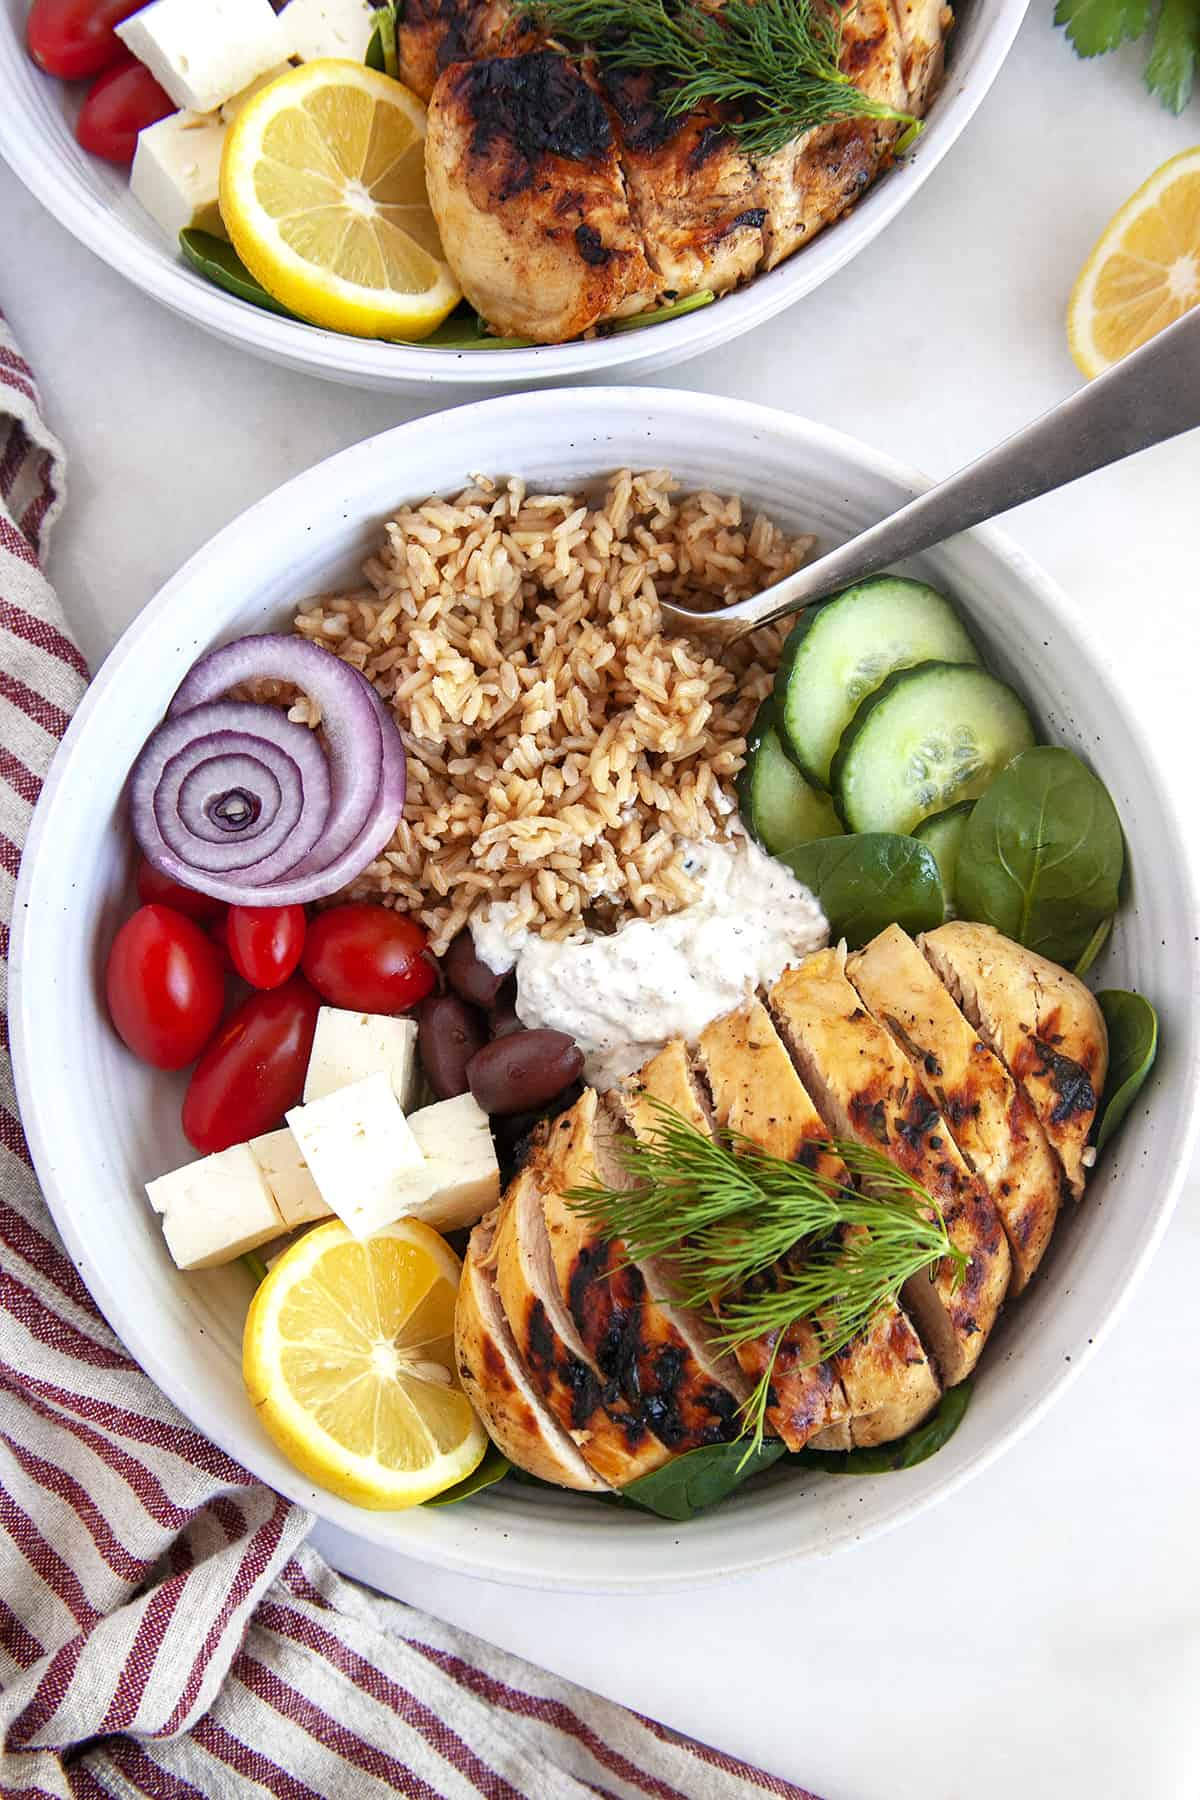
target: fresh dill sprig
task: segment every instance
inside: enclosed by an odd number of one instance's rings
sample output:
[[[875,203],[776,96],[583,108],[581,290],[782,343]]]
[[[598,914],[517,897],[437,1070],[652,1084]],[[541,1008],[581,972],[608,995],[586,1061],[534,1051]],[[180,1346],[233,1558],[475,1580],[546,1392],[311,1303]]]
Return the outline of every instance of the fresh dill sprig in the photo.
[[[716,13],[693,0],[518,0],[519,9],[536,17],[555,36],[592,49],[603,65],[656,74],[660,83],[659,103],[672,118],[708,103],[729,104],[743,114],[730,127],[743,149],[753,156],[768,156],[809,129],[858,117],[902,122],[908,127],[905,144],[920,126],[917,120],[862,92],[841,69],[842,15],[834,0],[730,0]]]
[[[819,1360],[835,1354],[858,1336],[910,1278],[948,1259],[961,1282],[968,1257],[952,1243],[939,1205],[923,1186],[876,1151],[856,1142],[832,1138],[816,1146],[812,1166],[773,1157],[734,1132],[710,1137],[655,1100],[656,1125],[652,1138],[622,1143],[621,1156],[631,1178],[628,1188],[593,1185],[568,1191],[566,1198],[606,1239],[622,1241],[629,1260],[663,1259],[677,1303],[688,1308],[714,1307],[721,1328],[717,1342],[730,1352],[759,1339],[769,1340],[769,1363],[742,1411],[757,1447],[763,1435],[776,1357],[786,1329],[804,1319],[812,1322]],[[862,1185],[861,1190],[833,1176],[837,1158]]]

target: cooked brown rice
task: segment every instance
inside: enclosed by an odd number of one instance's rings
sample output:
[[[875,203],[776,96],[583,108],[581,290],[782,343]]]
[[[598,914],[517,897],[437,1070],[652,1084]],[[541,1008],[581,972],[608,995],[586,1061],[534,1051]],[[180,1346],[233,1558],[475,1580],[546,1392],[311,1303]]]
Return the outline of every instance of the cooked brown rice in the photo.
[[[576,495],[527,493],[523,481],[480,478],[460,496],[403,509],[387,525],[381,550],[365,564],[366,590],[322,599],[298,613],[296,628],[364,672],[394,708],[409,755],[406,815],[389,847],[349,891],[417,913],[440,952],[477,908],[497,898],[515,902],[513,922],[563,936],[587,917],[658,916],[694,897],[680,860],[682,842],[722,834],[733,807],[732,781],[743,762],[747,727],[770,684],[783,632],[761,631],[717,660],[660,628],[659,595],[692,604],[747,597],[802,562],[813,540],[791,539],[761,515],[745,524],[740,500],[700,493],[681,499],[667,471],[615,474],[599,507]]]

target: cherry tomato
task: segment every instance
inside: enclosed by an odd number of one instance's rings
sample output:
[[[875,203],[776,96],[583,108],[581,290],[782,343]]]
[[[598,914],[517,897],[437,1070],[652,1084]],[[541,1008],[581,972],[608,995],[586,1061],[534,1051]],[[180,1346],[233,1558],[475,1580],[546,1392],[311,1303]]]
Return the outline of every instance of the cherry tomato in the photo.
[[[206,933],[217,949],[223,971],[229,974],[236,973],[228,939],[228,911],[205,927]]]
[[[133,162],[139,132],[175,110],[173,103],[147,68],[133,57],[129,57],[99,76],[87,94],[77,119],[75,135],[80,145],[92,154],[114,163],[127,166]]]
[[[166,905],[200,923],[205,923],[222,915],[226,909],[224,903],[189,889],[160,872],[147,859],[142,858],[139,863],[136,879],[137,892],[143,904],[161,904]]]
[[[154,904],[141,907],[118,931],[110,952],[106,972],[107,1001],[113,1024],[126,1045],[142,1060],[161,1069],[179,1069],[196,1060],[218,1025],[224,998],[224,979],[217,951],[195,922],[167,906]]]
[[[300,905],[255,907],[231,906],[225,922],[225,940],[234,969],[253,987],[270,990],[279,986],[298,968],[305,938],[306,922],[304,910]]]
[[[321,999],[301,977],[295,975],[281,987],[251,995],[232,1014],[210,1044],[192,1074],[183,1105],[182,1126],[190,1142],[203,1153],[213,1153],[279,1127],[287,1110],[300,1102]]]
[[[33,61],[46,72],[67,80],[78,80],[98,74],[126,55],[125,47],[116,36],[114,27],[144,4],[144,0],[34,0],[27,24],[27,45]]]
[[[320,914],[309,923],[302,960],[304,974],[325,1000],[338,1008],[377,1014],[400,1014],[413,1008],[431,992],[437,983],[433,963],[423,954],[429,941],[420,924],[404,915],[369,902],[351,902]]]

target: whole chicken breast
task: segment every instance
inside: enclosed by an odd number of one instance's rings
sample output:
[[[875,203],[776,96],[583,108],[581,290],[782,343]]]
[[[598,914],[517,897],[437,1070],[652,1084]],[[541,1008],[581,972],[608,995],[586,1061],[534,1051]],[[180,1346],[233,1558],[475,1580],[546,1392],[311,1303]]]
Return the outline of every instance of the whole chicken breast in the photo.
[[[1053,1233],[1061,1196],[1062,1171],[1030,1104],[996,1056],[979,1037],[915,943],[899,926],[893,924],[847,961],[846,973],[871,1013],[891,1032],[923,1086],[937,1104],[965,1160],[985,1184],[1003,1223],[1013,1259],[1013,1292],[1023,1289],[1038,1266]]]
[[[578,1491],[607,1492],[609,1486],[590,1469],[575,1443],[538,1394],[520,1358],[494,1284],[493,1242],[498,1212],[491,1213],[473,1229],[465,1258],[455,1312],[456,1360],[465,1391],[493,1441],[514,1464],[543,1480]]]
[[[859,118],[818,126],[757,163],[765,208],[763,269],[770,269],[802,247],[859,199],[888,161],[902,126],[886,120]],[[911,100],[905,76],[905,46],[891,0],[863,0],[845,8],[841,68],[865,94],[903,112],[910,110]]]
[[[1108,1048],[1105,1020],[1093,995],[1076,976],[984,925],[953,921],[918,939],[925,955],[987,1044],[1001,1057],[1029,1099],[1062,1166],[1075,1199],[1082,1197],[1086,1172],[1083,1156],[1107,1072]]]
[[[546,48],[519,55],[452,64],[438,79],[430,101],[425,152],[428,193],[442,242],[467,299],[498,333],[557,343],[578,336],[599,322],[646,309],[662,287],[647,260],[642,237],[631,217],[609,112],[576,63]]]
[[[758,171],[729,132],[729,115],[712,105],[676,118],[669,117],[660,103],[660,85],[652,73],[610,69],[601,66],[597,78],[611,109],[632,218],[642,235],[647,259],[659,277],[664,298],[684,297],[706,288],[723,293],[755,273],[763,254],[765,209]]]
[[[903,1297],[948,1386],[963,1380],[974,1368],[1008,1290],[1012,1259],[994,1205],[962,1159],[939,1112],[888,1032],[870,1016],[844,973],[844,951],[829,949],[817,952],[784,973],[770,992],[770,1008],[807,1090],[830,1131],[874,1148],[915,1178],[939,1204],[952,1243],[969,1257],[965,1278],[957,1283],[953,1266],[944,1260],[931,1279],[924,1273],[906,1282]]]

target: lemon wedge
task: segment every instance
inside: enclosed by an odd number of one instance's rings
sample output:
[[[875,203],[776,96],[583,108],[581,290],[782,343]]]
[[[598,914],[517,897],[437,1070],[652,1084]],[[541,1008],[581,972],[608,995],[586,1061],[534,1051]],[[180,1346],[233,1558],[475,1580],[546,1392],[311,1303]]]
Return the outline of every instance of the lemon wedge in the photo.
[[[1070,350],[1081,372],[1090,379],[1108,368],[1200,302],[1200,150],[1200,145],[1177,155],[1160,167],[1114,215],[1080,272],[1068,305],[1067,325]]]
[[[381,1510],[407,1508],[441,1492],[472,1472],[485,1454],[488,1438],[459,1385],[453,1354],[453,1320],[461,1266],[445,1241],[426,1224],[405,1219],[362,1241],[335,1219],[315,1228],[289,1248],[258,1287],[246,1321],[243,1345],[243,1379],[264,1427],[289,1460],[314,1482],[358,1506]]]
[[[355,336],[420,340],[436,328],[462,297],[448,265],[427,196],[424,171],[425,109],[410,91],[389,77],[350,61],[324,59],[290,70],[252,96],[229,129],[222,156],[219,199],[222,218],[239,257],[274,298],[312,323]]]

